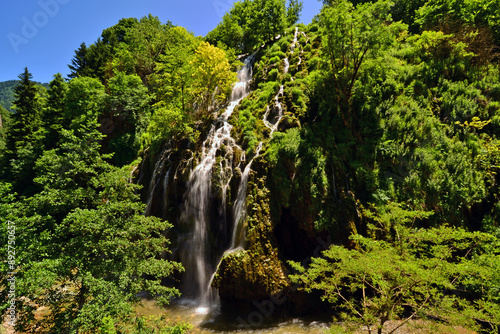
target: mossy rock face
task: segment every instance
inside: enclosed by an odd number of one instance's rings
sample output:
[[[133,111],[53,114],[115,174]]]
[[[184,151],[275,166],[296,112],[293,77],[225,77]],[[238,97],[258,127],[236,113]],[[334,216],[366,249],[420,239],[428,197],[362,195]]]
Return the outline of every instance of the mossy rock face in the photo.
[[[244,302],[251,302],[255,300],[267,299],[283,290],[287,286],[285,274],[282,268],[282,263],[278,260],[276,251],[274,256],[260,255],[258,253],[247,250],[241,250],[234,253],[229,254],[224,257],[220,264],[213,284],[218,288],[220,297],[225,300]]]
[[[284,290],[289,284],[285,274],[285,266],[278,257],[278,251],[273,234],[273,225],[271,219],[269,203],[270,199],[270,193],[266,186],[266,176],[256,177],[257,173],[252,172],[248,188],[247,204],[248,208],[246,225],[247,229],[247,243],[245,248],[225,255],[218,268],[213,285],[218,288],[221,299],[228,301],[250,302],[254,300],[265,299]]]

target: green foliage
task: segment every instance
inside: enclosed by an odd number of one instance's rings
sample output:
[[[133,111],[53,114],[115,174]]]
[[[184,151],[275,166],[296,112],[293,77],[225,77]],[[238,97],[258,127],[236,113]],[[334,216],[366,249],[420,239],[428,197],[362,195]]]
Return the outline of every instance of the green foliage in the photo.
[[[412,0],[408,1],[402,0],[396,0],[392,9],[391,12],[393,19],[395,22],[399,21],[403,22],[409,26],[409,30],[414,33],[418,32],[420,26],[415,21],[419,8],[423,6],[428,0]]]
[[[9,126],[10,124],[11,119],[11,115],[4,107],[0,106],[0,118],[1,122],[0,133],[0,152],[4,153],[3,152],[5,149],[6,140]]]
[[[299,0],[289,0],[289,4],[288,4],[286,16],[287,18],[287,22],[288,26],[290,26],[298,22],[299,21],[301,12],[303,8],[303,2]]]
[[[88,49],[87,44],[83,42],[77,50],[75,51],[75,55],[71,61],[71,65],[68,66],[71,72],[68,78],[75,78],[81,76],[92,76],[90,65],[90,61],[87,60],[88,56]]]
[[[103,324],[101,328],[99,328],[100,332],[100,334],[116,334],[116,332],[114,322],[112,318],[110,317],[104,317],[102,320],[102,324]]]
[[[17,83],[14,79],[9,81],[1,82],[0,85],[0,105],[8,111],[11,111],[12,103],[14,99],[14,92],[13,90]]]
[[[46,124],[45,127],[47,131],[45,141],[45,148],[50,149],[55,148],[61,137],[61,131],[65,126],[64,116],[65,100],[67,89],[67,84],[60,73],[57,73],[54,77],[50,84],[49,96],[45,107],[43,111],[43,122]]]
[[[180,334],[189,333],[193,326],[189,324],[185,323],[180,323],[173,326],[169,325],[166,321],[163,316],[151,316],[149,317],[136,317],[131,319],[124,325],[120,326],[121,332],[127,334]]]
[[[217,26],[214,30],[210,31],[205,38],[208,42],[212,44],[217,45],[221,43],[231,48],[235,48],[239,52],[243,51],[245,47],[244,40],[244,29],[241,25],[242,19],[236,15],[236,9],[239,5],[236,2],[231,13],[226,13],[223,17],[221,22]]]
[[[439,24],[447,20],[464,22],[462,23],[478,26],[488,26],[497,42],[498,42],[500,37],[500,21],[498,17],[498,10],[500,3],[498,0],[463,0],[445,1],[441,0],[439,1],[427,1],[417,12],[417,17],[416,21],[422,28],[426,29],[435,27]]]
[[[184,325],[171,327],[160,318],[149,319],[132,315],[137,291],[149,291],[152,296],[167,300],[178,292],[158,282],[181,268],[179,264],[159,259],[169,243],[164,234],[171,224],[142,215],[144,208],[138,199],[139,188],[129,182],[131,166],[116,169],[135,160],[140,153],[153,158],[168,142],[174,160],[195,147],[214,112],[226,107],[240,62],[236,54],[256,51],[251,94],[241,101],[230,118],[233,139],[250,156],[260,142],[264,147],[251,168],[248,199],[248,263],[233,270],[246,279],[253,263],[265,263],[266,256],[280,269],[281,250],[289,245],[274,246],[275,239],[284,239],[277,227],[287,231],[301,231],[311,239],[317,231],[327,231],[348,248],[334,246],[308,268],[293,277],[308,290],[321,290],[342,322],[350,320],[382,330],[390,319],[432,318],[475,328],[477,320],[494,333],[500,315],[498,241],[500,214],[499,170],[500,162],[500,78],[491,34],[496,32],[495,1],[394,1],[329,1],[311,25],[290,26],[299,18],[302,2],[292,0],[248,0],[236,2],[217,27],[203,39],[151,15],[138,19],[125,19],[105,30],[95,44],[79,46],[72,63],[69,83],[56,74],[48,92],[34,83],[26,70],[16,90],[16,112],[7,123],[8,113],[1,109],[3,126],[0,132],[3,178],[0,183],[0,227],[5,230],[6,219],[15,220],[18,228],[19,291],[22,329],[37,323],[44,330],[113,333],[179,333],[188,330]],[[262,120],[267,109],[276,112],[279,101],[284,116],[273,134]],[[286,286],[284,276],[277,281],[264,273],[257,278],[267,286]],[[33,316],[39,305],[51,310],[44,318]],[[491,234],[454,229],[448,225]],[[0,233],[0,241],[5,245],[6,233]],[[285,57],[290,65],[284,73]],[[292,51],[295,30],[298,37]],[[0,287],[2,301],[6,290]]]
[[[352,128],[352,98],[354,91],[354,85],[361,73],[363,64],[369,56],[374,57],[377,53],[382,51],[395,42],[394,36],[396,32],[403,28],[399,25],[388,25],[391,21],[389,13],[391,3],[384,1],[379,1],[373,4],[369,3],[355,7],[349,1],[336,1],[330,6],[325,6],[322,11],[320,19],[323,39],[323,56],[329,63],[330,74],[333,80],[333,86],[336,96],[337,107],[341,113],[345,126]]]
[[[41,124],[41,106],[40,95],[35,82],[33,82],[31,73],[25,68],[24,72],[19,75],[19,83],[14,89],[14,95],[15,99],[13,103],[15,111],[14,121],[10,132],[15,138],[28,137],[32,135],[37,131]]]
[[[68,84],[68,89],[64,103],[65,107],[64,114],[66,128],[77,129],[84,124],[98,120],[98,117],[103,111],[105,99],[105,92],[104,87],[98,79],[87,77],[81,77],[71,80]]]
[[[108,77],[110,64],[121,43],[125,43],[130,30],[139,22],[134,18],[127,19],[121,19],[118,24],[104,30],[100,38],[94,43],[87,47],[85,43],[81,44],[78,50],[75,51],[75,55],[68,66],[71,72],[67,77],[74,78],[86,76],[96,78],[100,80],[104,83]]]
[[[106,104],[106,112],[100,117],[107,116],[106,121],[112,122],[114,129],[109,136],[111,137],[108,147],[108,151],[115,152],[113,159],[113,163],[118,166],[123,166],[135,160],[140,146],[140,138],[145,130],[145,119],[148,119],[150,115],[150,109],[151,97],[147,89],[137,75],[128,75],[122,72],[117,72],[108,82],[108,93],[105,97]]]
[[[195,54],[195,51],[199,46],[201,42],[185,29],[180,27],[175,27],[169,30],[169,32],[175,46],[166,50],[164,55],[160,56],[160,60],[157,64],[158,71],[152,76],[152,83],[155,90],[157,99],[162,107],[164,105],[171,107],[180,109],[185,113],[191,112],[193,105],[193,96],[191,88],[193,81],[194,68],[191,62]]]
[[[161,107],[156,109],[152,117],[146,132],[142,135],[143,149],[150,147],[153,153],[159,152],[160,148],[167,142],[171,140],[175,142],[176,141],[186,137],[192,137],[194,134],[194,130],[189,124],[186,114],[182,113],[182,111],[177,109],[170,109],[165,107]]]
[[[110,79],[107,86],[109,98],[108,103],[112,113],[113,117],[117,117],[130,124],[136,123],[147,107],[149,102],[148,90],[137,75],[127,75],[123,72],[119,72]]]
[[[468,232],[447,227],[426,230],[412,229],[415,218],[423,218],[427,214],[402,210],[394,206],[390,210],[375,218],[377,230],[385,231],[385,240],[376,240],[356,235],[352,237],[358,248],[350,250],[341,246],[333,246],[328,250],[323,252],[323,258],[314,258],[309,268],[305,269],[295,262],[291,265],[301,273],[292,276],[293,281],[304,283],[304,291],[320,290],[324,293],[323,298],[339,307],[345,320],[357,322],[367,327],[369,332],[376,328],[378,333],[383,333],[385,322],[402,316],[404,320],[395,330],[414,317],[437,317],[451,323],[473,328],[477,327],[476,319],[481,319],[489,324],[492,333],[497,331],[498,315],[484,309],[482,305],[484,300],[495,300],[494,287],[498,279],[494,273],[493,282],[482,282],[483,294],[469,301],[478,287],[473,284],[463,284],[471,279],[478,283],[473,277],[484,274],[499,265],[500,256],[489,245],[499,243],[492,235]],[[478,263],[478,258],[487,257],[491,262],[485,267]],[[461,294],[454,292],[460,290]]]
[[[467,51],[467,46],[465,43],[452,40],[453,35],[446,35],[440,31],[425,31],[420,35],[415,35],[408,38],[408,42],[412,43],[413,49],[409,55],[416,64],[421,64],[422,68],[422,72],[426,74],[424,78],[427,80],[428,85],[435,84],[442,77],[452,80],[463,80],[469,77],[473,53]]]
[[[43,140],[44,135],[42,127],[42,108],[44,101],[44,93],[45,88],[39,86],[31,80],[32,76],[26,67],[24,72],[18,76],[20,80],[18,84],[14,89],[14,95],[15,99],[13,103],[15,109],[6,139],[6,149],[3,158],[4,175],[9,179],[13,181],[16,190],[28,193],[33,190],[32,177],[33,179],[33,168],[35,160],[41,155],[43,148],[40,144]]]
[[[22,205],[7,207],[7,213],[12,209],[16,214],[16,242],[21,252],[16,256],[19,263],[34,265],[18,267],[18,292],[27,299],[17,301],[21,316],[18,322],[19,329],[25,330],[36,324],[47,331],[53,327],[59,330],[77,330],[94,332],[103,322],[109,324],[110,317],[124,323],[129,318],[138,293],[146,291],[163,303],[179,293],[176,289],[161,285],[162,278],[182,269],[181,265],[161,258],[169,243],[162,233],[172,225],[157,218],[142,215],[145,207],[139,200],[137,193],[139,186],[129,183],[129,168],[117,169],[104,160],[110,158],[99,153],[102,136],[97,130],[97,121],[79,126],[77,130],[63,130],[61,144],[57,149],[46,152],[36,163],[37,183],[42,187],[42,191],[24,200]],[[50,316],[33,319],[34,313],[40,305],[50,308]]]
[[[220,41],[227,46],[236,49],[241,53],[250,52],[264,43],[271,41],[278,35],[282,34],[287,26],[293,24],[299,19],[302,8],[302,2],[297,0],[291,0],[287,8],[286,4],[286,0],[246,0],[234,3],[229,13],[226,13],[221,22],[215,29],[207,34],[206,40],[216,46]]]
[[[14,80],[10,80],[8,81],[0,82],[0,105],[4,108],[10,113],[14,112],[13,106],[12,103],[14,100],[14,89],[16,85],[17,87],[18,81]],[[36,82],[37,85],[42,86],[48,89],[49,85],[46,83],[42,83]]]
[[[191,89],[192,93],[195,97],[195,103],[198,113],[203,114],[209,113],[220,108],[224,104],[228,101],[232,90],[232,86],[237,80],[236,74],[230,71],[230,65],[228,60],[224,51],[203,41],[196,50],[196,54],[191,62],[193,69],[193,80]]]
[[[147,86],[151,75],[156,72],[156,65],[162,55],[168,49],[170,42],[170,36],[169,31],[172,27],[171,23],[162,24],[158,18],[150,14],[140,19],[139,24],[135,24],[129,29],[124,37],[124,43],[120,43],[116,50],[116,55],[110,65],[113,69],[124,72],[128,74],[137,74]]]

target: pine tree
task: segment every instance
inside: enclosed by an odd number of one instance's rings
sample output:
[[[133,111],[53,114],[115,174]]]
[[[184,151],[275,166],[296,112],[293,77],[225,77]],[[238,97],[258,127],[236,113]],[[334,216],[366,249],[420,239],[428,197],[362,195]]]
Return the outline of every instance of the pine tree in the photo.
[[[33,184],[33,169],[34,163],[43,150],[43,146],[39,144],[43,141],[43,135],[41,129],[41,103],[39,95],[39,88],[32,79],[32,75],[26,67],[24,72],[19,75],[19,83],[14,89],[15,100],[13,102],[15,112],[12,116],[12,122],[7,136],[6,149],[2,165],[7,178],[13,181],[15,185],[15,190],[21,193],[27,191]]]
[[[84,41],[80,46],[78,50],[75,51],[75,55],[71,61],[71,65],[68,65],[69,68],[71,72],[68,76],[70,78],[74,78],[78,77],[83,76],[88,67],[87,58],[88,50],[89,50]]]
[[[15,99],[13,103],[15,110],[15,114],[13,115],[14,123],[11,130],[12,135],[17,139],[18,138],[27,137],[31,135],[39,128],[41,121],[39,97],[38,96],[38,89],[35,82],[31,80],[33,75],[25,68],[24,72],[19,75],[19,84],[14,89],[14,93]]]
[[[0,105],[0,155],[2,155],[5,149],[5,144],[7,132],[10,122],[10,114],[5,108]]]
[[[61,134],[61,130],[64,126],[64,108],[65,104],[64,100],[67,92],[67,85],[60,73],[54,75],[54,79],[50,83],[49,98],[48,96],[47,106],[44,110],[43,120],[46,125],[45,127],[47,132],[45,140],[45,149],[55,148],[59,141]]]

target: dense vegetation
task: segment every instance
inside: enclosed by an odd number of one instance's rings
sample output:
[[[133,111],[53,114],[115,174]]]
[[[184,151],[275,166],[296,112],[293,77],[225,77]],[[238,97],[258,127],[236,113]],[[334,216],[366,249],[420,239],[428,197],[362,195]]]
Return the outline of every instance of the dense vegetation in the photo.
[[[3,258],[8,259],[9,221],[15,223],[15,259],[1,262],[2,312],[9,307],[7,272],[16,270],[17,330],[65,333],[178,333],[188,330],[187,324],[170,327],[159,320],[150,324],[134,316],[133,307],[139,292],[145,291],[165,303],[180,292],[164,280],[183,270],[181,264],[164,258],[170,242],[164,233],[176,223],[145,215],[138,185],[131,182],[143,160],[151,165],[166,146],[181,152],[198,150],[214,119],[226,106],[241,63],[236,54],[255,53],[251,94],[242,101],[231,118],[232,135],[250,157],[261,142],[264,146],[255,162],[248,193],[247,245],[242,253],[228,255],[221,266],[242,284],[250,281],[248,271],[258,269],[264,292],[291,291],[293,282],[306,292],[319,291],[336,320],[382,333],[389,320],[400,319],[401,323],[418,318],[498,334],[500,323],[500,138],[499,2],[495,0],[466,1],[324,1],[324,7],[310,25],[297,24],[302,4],[296,0],[246,0],[237,2],[205,39],[153,16],[125,19],[107,30],[90,46],[82,44],[71,61],[69,81],[57,73],[47,89],[35,83],[26,68],[14,89],[13,115],[2,109],[1,148],[0,216],[2,227],[0,245]],[[298,263],[312,254],[304,239],[329,234],[335,244],[306,265]],[[275,111],[278,101],[284,113],[275,131],[265,122],[266,115]],[[213,282],[222,289],[230,279],[219,272]],[[47,306],[51,311],[42,318],[36,311]]]
[[[0,82],[0,105],[8,111],[12,112],[12,103],[14,100],[14,88],[17,84],[17,80],[10,80],[8,81]],[[38,83],[40,85],[46,87],[44,88],[48,88],[48,84],[44,84]]]

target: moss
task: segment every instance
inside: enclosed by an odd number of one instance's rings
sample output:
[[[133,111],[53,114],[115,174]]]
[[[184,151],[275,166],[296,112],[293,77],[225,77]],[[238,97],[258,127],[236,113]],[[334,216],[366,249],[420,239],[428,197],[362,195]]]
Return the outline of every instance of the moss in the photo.
[[[268,76],[268,80],[272,81],[276,81],[278,78],[279,74],[279,70],[275,68],[276,69],[272,69],[269,73]]]
[[[273,233],[274,229],[270,213],[270,192],[266,186],[266,176],[257,177],[257,173],[253,172],[248,186],[249,192],[248,200],[247,236],[247,244],[244,250],[228,254],[222,260],[213,281],[214,286],[218,288],[221,298],[244,301],[252,301],[258,299],[264,299],[285,289],[290,284],[285,274],[285,268],[278,256],[278,250],[275,244]]]

